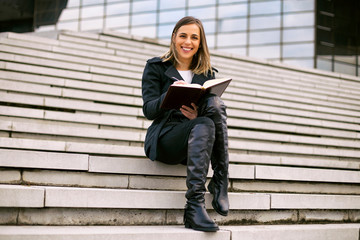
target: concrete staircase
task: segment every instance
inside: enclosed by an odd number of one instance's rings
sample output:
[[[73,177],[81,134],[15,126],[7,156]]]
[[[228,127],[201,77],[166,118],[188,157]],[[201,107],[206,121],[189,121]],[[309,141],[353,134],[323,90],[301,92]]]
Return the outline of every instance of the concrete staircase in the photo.
[[[54,39],[24,34],[3,33],[0,38],[0,239],[250,239],[331,239],[359,240],[360,214],[360,79],[352,76],[298,68],[216,52],[212,53],[212,62],[219,70],[218,77],[232,76],[233,81],[222,97],[228,106],[230,147],[230,202],[231,212],[227,218],[217,215],[211,207],[211,195],[206,196],[210,215],[223,229],[216,233],[204,233],[186,229],[182,225],[186,172],[184,166],[172,166],[150,161],[144,156],[143,145],[146,129],[150,123],[142,115],[141,80],[142,70],[148,58],[159,55],[167,49],[166,44],[152,40],[106,31],[100,34],[62,32]]]

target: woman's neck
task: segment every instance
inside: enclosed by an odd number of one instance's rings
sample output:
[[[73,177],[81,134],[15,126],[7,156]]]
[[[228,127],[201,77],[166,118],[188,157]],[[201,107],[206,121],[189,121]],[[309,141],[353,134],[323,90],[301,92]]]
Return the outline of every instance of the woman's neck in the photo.
[[[183,63],[183,62],[181,63],[177,63],[176,65],[176,69],[180,71],[183,71],[190,70],[190,63],[192,62],[187,63]]]

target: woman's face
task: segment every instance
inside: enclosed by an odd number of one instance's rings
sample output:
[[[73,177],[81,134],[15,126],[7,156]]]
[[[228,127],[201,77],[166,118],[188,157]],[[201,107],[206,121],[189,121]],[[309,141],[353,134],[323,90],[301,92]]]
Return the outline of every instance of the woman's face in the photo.
[[[193,57],[195,55],[199,48],[200,42],[200,31],[199,27],[195,24],[187,24],[189,25],[184,25],[178,29],[174,40],[176,51],[178,54],[179,61],[190,64]]]

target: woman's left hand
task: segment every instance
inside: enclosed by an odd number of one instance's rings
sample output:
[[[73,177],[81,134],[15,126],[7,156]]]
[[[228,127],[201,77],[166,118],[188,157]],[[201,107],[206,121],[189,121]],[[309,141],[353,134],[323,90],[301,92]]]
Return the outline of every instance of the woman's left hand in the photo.
[[[198,115],[198,110],[197,112],[198,107],[193,103],[192,104],[191,102],[192,108],[185,105],[183,105],[180,109],[180,110],[184,116],[191,120],[196,119]]]

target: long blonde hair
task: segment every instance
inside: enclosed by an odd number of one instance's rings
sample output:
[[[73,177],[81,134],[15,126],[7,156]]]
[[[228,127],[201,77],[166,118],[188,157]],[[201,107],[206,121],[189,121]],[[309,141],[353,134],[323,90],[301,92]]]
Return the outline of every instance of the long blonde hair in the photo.
[[[199,27],[200,31],[200,43],[199,48],[197,52],[193,57],[192,61],[190,65],[190,69],[196,74],[202,74],[207,75],[210,71],[212,74],[212,68],[210,62],[210,55],[206,40],[205,32],[202,23],[199,19],[189,16],[188,16],[179,20],[176,24],[172,32],[170,47],[168,51],[161,56],[164,62],[167,61],[171,61],[175,66],[180,62],[178,58],[174,39],[175,39],[178,29],[183,26],[191,24],[195,24]]]

